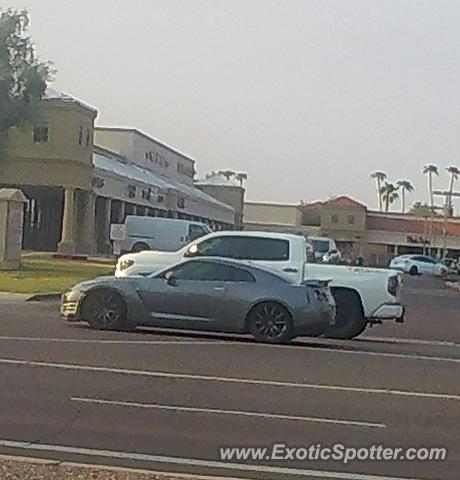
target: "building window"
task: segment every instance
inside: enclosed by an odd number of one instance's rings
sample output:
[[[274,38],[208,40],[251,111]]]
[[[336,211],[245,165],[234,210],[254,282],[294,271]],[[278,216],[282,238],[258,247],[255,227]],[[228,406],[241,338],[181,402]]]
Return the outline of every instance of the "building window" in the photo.
[[[49,136],[49,131],[48,126],[42,126],[44,125],[40,126],[35,126],[33,132],[33,139],[34,143],[44,143],[48,142]]]
[[[157,199],[158,203],[164,203],[164,196],[162,195],[158,195]]]
[[[348,215],[348,224],[352,225],[353,224],[355,223],[355,216],[353,215]]]
[[[86,147],[88,148],[90,144],[91,138],[91,133],[89,129],[88,129],[86,133]]]
[[[337,224],[338,222],[338,216],[337,214],[333,214],[331,217],[331,221],[333,224]]]
[[[83,144],[83,127],[81,126],[80,125],[79,132],[78,142],[80,146]]]
[[[178,197],[177,200],[177,207],[182,209],[185,208],[185,199],[182,197]]]

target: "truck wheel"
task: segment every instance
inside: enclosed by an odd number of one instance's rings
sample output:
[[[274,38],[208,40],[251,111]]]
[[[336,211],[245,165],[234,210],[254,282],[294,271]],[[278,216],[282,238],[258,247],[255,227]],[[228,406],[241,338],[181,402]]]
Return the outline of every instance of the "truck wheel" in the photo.
[[[150,249],[148,245],[146,243],[142,242],[138,242],[133,245],[131,250],[133,253],[137,253],[145,250],[149,250]]]
[[[325,333],[324,336],[328,338],[343,339],[351,339],[359,335],[366,329],[367,321],[362,312],[359,297],[354,291],[334,290],[333,288],[332,292],[336,302],[337,311],[336,318],[336,324],[329,327]]]

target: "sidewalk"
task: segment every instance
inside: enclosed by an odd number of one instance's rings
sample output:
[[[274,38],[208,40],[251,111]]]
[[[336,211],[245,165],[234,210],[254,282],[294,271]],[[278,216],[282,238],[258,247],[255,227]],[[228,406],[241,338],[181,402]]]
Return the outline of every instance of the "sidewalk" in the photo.
[[[0,455],[0,480],[7,480],[118,480],[229,480],[229,478],[223,479],[222,477],[193,475],[157,472],[145,470],[97,465],[90,465],[50,460],[33,459],[29,458],[5,456]]]

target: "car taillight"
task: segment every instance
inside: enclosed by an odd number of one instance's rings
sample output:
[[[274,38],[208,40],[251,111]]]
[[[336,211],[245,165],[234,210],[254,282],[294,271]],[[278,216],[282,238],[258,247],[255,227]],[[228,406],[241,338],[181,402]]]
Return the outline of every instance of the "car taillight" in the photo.
[[[400,284],[399,277],[397,275],[389,277],[388,282],[387,288],[388,292],[389,293],[393,296],[397,296],[398,291]]]
[[[121,271],[125,270],[133,265],[134,265],[135,261],[131,259],[123,259],[119,261],[119,270]]]

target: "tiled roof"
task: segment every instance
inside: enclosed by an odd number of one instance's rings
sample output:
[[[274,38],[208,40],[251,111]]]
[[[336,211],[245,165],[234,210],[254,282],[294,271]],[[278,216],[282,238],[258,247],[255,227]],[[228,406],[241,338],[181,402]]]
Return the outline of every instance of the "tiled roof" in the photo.
[[[333,197],[327,200],[324,204],[327,205],[342,207],[358,207],[365,208],[367,207],[363,204],[355,200],[350,197],[343,195],[339,196]]]
[[[426,234],[430,232],[429,221],[419,217],[409,218],[394,218],[387,216],[376,214],[368,214],[366,218],[366,225],[367,229],[372,230],[407,233]],[[447,224],[447,229],[448,235],[456,236],[460,236],[460,221],[450,220]],[[433,219],[433,224],[432,233],[435,235],[442,235],[444,231],[444,219]]]

